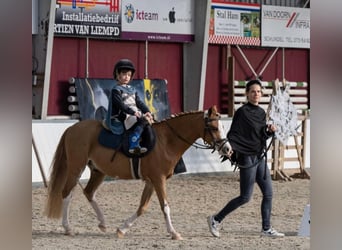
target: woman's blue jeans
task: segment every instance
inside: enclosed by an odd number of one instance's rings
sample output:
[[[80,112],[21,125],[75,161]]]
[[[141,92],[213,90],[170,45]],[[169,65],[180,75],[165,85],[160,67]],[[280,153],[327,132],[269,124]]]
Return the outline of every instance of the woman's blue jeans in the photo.
[[[256,156],[244,156],[245,163],[247,163],[244,168],[240,168],[240,195],[237,197],[229,201],[223,209],[214,217],[216,221],[220,222],[230,213],[242,205],[246,203],[251,199],[255,182],[257,183],[261,190],[263,196],[261,205],[262,227],[265,231],[271,227],[270,221],[272,205],[272,198],[273,194],[272,187],[272,182],[269,170],[267,166],[265,168],[265,158],[260,159]],[[246,168],[246,166],[251,166],[253,167]]]

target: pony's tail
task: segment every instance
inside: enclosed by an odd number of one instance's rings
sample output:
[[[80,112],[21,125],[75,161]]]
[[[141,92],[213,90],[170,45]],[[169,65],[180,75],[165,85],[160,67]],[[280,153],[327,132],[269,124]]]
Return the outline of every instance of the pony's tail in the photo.
[[[50,175],[48,187],[48,193],[47,202],[44,214],[49,218],[60,218],[62,215],[62,207],[63,201],[62,192],[66,182],[67,172],[67,163],[65,145],[65,140],[67,129],[63,134],[60,140],[53,158],[52,162]]]

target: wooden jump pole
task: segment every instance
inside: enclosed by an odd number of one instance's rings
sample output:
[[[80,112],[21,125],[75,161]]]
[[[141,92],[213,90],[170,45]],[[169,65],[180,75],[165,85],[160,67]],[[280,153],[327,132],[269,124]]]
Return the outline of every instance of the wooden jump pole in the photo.
[[[40,157],[38,153],[38,151],[33,135],[32,136],[32,143],[33,147],[38,163],[38,164],[42,177],[45,188],[47,188],[48,184],[47,186],[47,179],[44,171],[42,166],[42,162]]]

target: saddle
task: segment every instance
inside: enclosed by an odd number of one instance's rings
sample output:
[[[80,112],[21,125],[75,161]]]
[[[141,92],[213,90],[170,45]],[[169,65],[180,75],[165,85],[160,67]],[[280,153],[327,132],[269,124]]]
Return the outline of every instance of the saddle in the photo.
[[[108,129],[102,126],[98,139],[99,143],[104,146],[121,152],[128,157],[132,159],[132,163],[135,175],[137,179],[139,178],[137,172],[138,166],[138,162],[139,158],[146,156],[154,148],[156,141],[156,136],[155,131],[151,125],[146,125],[141,136],[141,140],[140,145],[148,149],[146,152],[139,155],[129,153],[128,148],[129,150],[129,133],[132,131],[124,131],[124,133],[119,135],[113,133]],[[186,167],[184,162],[182,158],[181,158],[176,165],[174,170],[174,174],[178,174],[186,172]]]
[[[152,126],[146,125],[142,133],[140,145],[148,149],[146,152],[138,155],[129,153],[128,148],[129,150],[129,142],[128,138],[131,131],[127,130],[123,134],[117,135],[119,134],[113,134],[111,131],[104,127],[100,131],[98,139],[99,143],[104,146],[121,152],[130,158],[140,158],[145,156],[154,148],[156,141],[156,137],[155,132]]]

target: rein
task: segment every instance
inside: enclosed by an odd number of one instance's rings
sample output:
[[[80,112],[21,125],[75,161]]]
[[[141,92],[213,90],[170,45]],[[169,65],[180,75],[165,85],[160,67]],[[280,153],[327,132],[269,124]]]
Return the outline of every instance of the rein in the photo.
[[[196,142],[192,143],[180,135],[179,134],[176,129],[174,129],[166,120],[165,122],[166,124],[170,129],[179,139],[188,144],[191,146],[195,147],[197,149],[213,149],[212,153],[213,152],[215,151],[215,146],[218,142],[222,144],[221,148],[225,144],[221,142],[227,141],[224,139],[218,141],[214,140],[214,144],[209,146],[208,145],[207,143],[203,144],[198,143]],[[207,116],[205,119],[205,131],[209,131],[210,135],[214,138],[212,134],[212,131],[217,130],[219,130],[218,129],[209,125],[208,123],[215,120],[219,120],[217,119],[209,119]]]
[[[273,142],[275,138],[274,134],[268,146],[265,145],[264,150],[264,151],[261,155],[259,159],[253,164],[249,167],[253,167],[260,163],[263,158],[265,158],[265,169],[268,167],[267,166],[267,153],[272,145]],[[225,161],[225,160],[229,159],[233,167],[234,165],[234,173],[238,167],[238,165],[236,161],[234,161],[228,157],[227,156],[223,156],[220,158],[222,158],[221,162]],[[266,169],[264,173],[264,180],[266,177]]]

